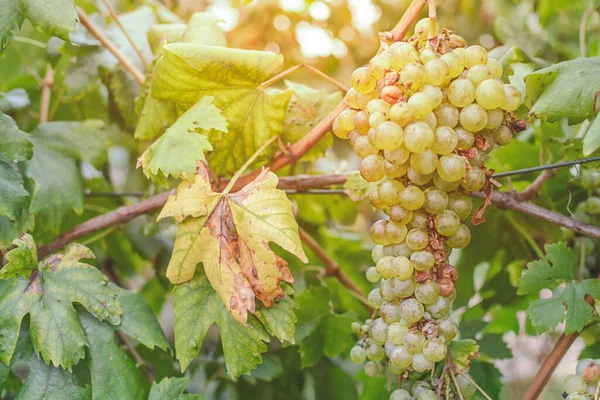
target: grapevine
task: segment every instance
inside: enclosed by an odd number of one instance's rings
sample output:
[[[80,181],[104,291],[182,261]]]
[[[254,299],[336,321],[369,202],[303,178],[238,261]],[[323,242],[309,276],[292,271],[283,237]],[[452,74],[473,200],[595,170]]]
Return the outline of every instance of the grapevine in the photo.
[[[494,182],[491,178],[493,171],[485,168],[486,155],[495,147],[507,145],[513,137],[514,112],[522,103],[521,93],[513,86],[502,82],[503,68],[497,60],[489,57],[486,50],[478,45],[468,46],[462,37],[444,28],[436,35],[434,19],[424,18],[416,24],[414,35],[405,40],[393,43],[370,61],[369,66],[358,68],[352,75],[352,87],[345,96],[349,107],[340,114],[333,124],[334,135],[349,140],[361,160],[360,173],[365,181],[372,183],[368,196],[372,205],[387,216],[371,224],[370,235],[375,244],[372,254],[374,265],[366,271],[367,280],[380,285],[369,293],[368,302],[379,311],[362,323],[355,322],[351,329],[361,337],[349,354],[355,363],[365,363],[364,370],[368,376],[390,374],[405,380],[389,399],[438,399],[445,381],[438,379],[433,387],[423,379],[449,356],[448,345],[458,334],[457,324],[449,317],[459,272],[448,260],[452,250],[466,248],[472,237],[466,222],[472,212],[471,192],[483,191],[490,195]],[[477,389],[462,375],[457,375],[455,387],[465,399],[471,397]],[[473,224],[483,221],[483,208],[473,215]]]

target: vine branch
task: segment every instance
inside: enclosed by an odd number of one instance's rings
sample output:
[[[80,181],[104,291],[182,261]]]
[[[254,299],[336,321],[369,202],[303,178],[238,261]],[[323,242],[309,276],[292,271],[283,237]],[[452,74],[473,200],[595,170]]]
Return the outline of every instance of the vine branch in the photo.
[[[544,184],[558,173],[559,169],[544,170],[536,179],[521,192],[519,194],[519,198],[522,200],[529,200],[537,196],[538,193]]]

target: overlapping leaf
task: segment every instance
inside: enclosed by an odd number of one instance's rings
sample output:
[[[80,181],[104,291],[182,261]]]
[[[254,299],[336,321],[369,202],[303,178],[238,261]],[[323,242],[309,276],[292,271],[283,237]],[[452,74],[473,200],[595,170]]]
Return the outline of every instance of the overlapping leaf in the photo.
[[[255,312],[255,297],[268,307],[272,305],[275,299],[284,295],[280,283],[294,281],[286,263],[270,249],[269,243],[273,242],[302,260],[307,261],[298,234],[298,227],[292,212],[292,206],[284,192],[276,188],[278,180],[275,174],[265,170],[254,180],[238,192],[226,195],[212,191],[206,170],[201,164],[193,183],[185,181],[180,184],[176,193],[171,195],[158,218],[174,217],[179,224],[173,253],[166,275],[174,283],[185,283],[194,276],[197,264],[203,263],[204,270],[213,287],[235,319],[243,323],[247,318],[248,311]]]
[[[38,259],[37,256],[37,248],[31,235],[25,234],[22,238],[16,239],[12,242],[15,248],[9,252],[6,256],[7,263],[0,270],[0,279],[4,279],[15,278],[21,276],[29,276],[31,272],[37,268]]]
[[[0,12],[0,51],[6,47],[11,37],[14,30],[19,29],[24,19],[25,9],[25,3],[21,0],[6,0],[3,4],[2,14]]]
[[[23,0],[26,6],[27,16],[34,27],[44,33],[58,37],[68,42],[70,32],[74,30],[79,19],[74,5],[73,0]]]
[[[202,399],[202,395],[190,394],[183,394],[186,388],[189,380],[188,378],[167,378],[162,379],[159,383],[154,382],[150,391],[149,400],[198,400]]]
[[[15,168],[15,164],[0,161],[0,197],[3,201],[0,201],[0,216],[5,216],[14,221],[18,219],[23,208],[27,206],[27,198],[29,197],[29,193],[24,189],[22,176]]]
[[[26,133],[21,131],[13,119],[9,116],[0,112],[0,153],[3,153],[11,159],[11,160],[22,161],[30,159],[32,155],[33,146],[29,139],[29,135]]]
[[[468,369],[472,360],[478,356],[479,346],[475,340],[471,339],[463,339],[459,340],[456,340],[450,343],[449,349],[452,356],[454,362],[459,368],[464,369]]]

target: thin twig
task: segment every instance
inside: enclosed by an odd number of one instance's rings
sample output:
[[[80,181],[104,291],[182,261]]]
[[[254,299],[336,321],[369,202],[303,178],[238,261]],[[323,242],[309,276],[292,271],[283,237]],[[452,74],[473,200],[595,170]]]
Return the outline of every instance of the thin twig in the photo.
[[[114,55],[120,63],[132,76],[139,84],[142,84],[144,80],[144,75],[129,59],[126,55],[122,53],[114,43],[96,26],[81,8],[77,8],[78,15],[81,22],[88,30],[93,35],[102,43],[102,45]]]
[[[596,9],[595,0],[584,12],[581,19],[579,30],[579,36],[580,54],[582,57],[586,57],[586,28],[589,15]]]
[[[148,65],[142,53],[129,33],[122,24],[117,14],[111,4],[106,0],[101,0],[102,2],[108,10],[111,16],[130,44],[144,65],[144,67]]]
[[[456,390],[460,400],[464,400],[464,398],[460,389],[457,382],[456,378],[452,369],[451,370],[450,368],[449,373],[455,385]]]
[[[263,153],[266,148],[267,148],[279,138],[278,136],[275,136],[266,141],[263,145],[254,152],[250,157],[234,175],[225,188],[222,193],[225,194],[229,193],[237,180],[254,161],[257,157]]]
[[[544,183],[552,178],[559,172],[558,168],[543,171],[537,178],[522,191],[519,194],[519,198],[524,201],[529,200],[537,196]]]
[[[154,378],[147,367],[146,363],[137,351],[127,336],[121,331],[117,330],[116,333],[119,338],[125,345],[132,356],[135,362],[137,367],[141,370],[148,380],[149,382],[153,382]]]
[[[54,72],[51,65],[48,63],[42,86],[42,91],[40,103],[40,113],[39,121],[40,119],[40,124],[48,122],[48,115],[50,103],[51,94],[51,90],[54,83]]]
[[[47,44],[43,42],[33,39],[25,37],[17,36],[16,35],[11,37],[11,40],[28,44],[41,48],[46,48]]]
[[[487,400],[492,400],[488,394],[468,375],[463,372],[457,368],[456,371],[457,373],[461,375],[476,387]]]
[[[269,86],[290,74],[301,68],[304,68],[318,76],[328,81],[341,90],[347,93],[348,88],[344,85],[321,71],[314,67],[307,64],[298,64],[287,69],[266,81],[261,84],[261,87],[265,88]]]

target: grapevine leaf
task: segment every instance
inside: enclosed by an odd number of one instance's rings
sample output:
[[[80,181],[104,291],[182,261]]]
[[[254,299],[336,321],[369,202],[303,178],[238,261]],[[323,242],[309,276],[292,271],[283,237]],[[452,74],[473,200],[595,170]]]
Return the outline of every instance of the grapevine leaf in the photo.
[[[583,140],[583,153],[586,157],[590,155],[596,151],[600,146],[600,118],[595,117],[592,123],[589,127],[587,132]]]
[[[581,57],[576,59],[562,62],[531,73],[525,77],[526,87],[526,103],[530,108],[533,115],[553,121],[566,117],[576,121],[580,121],[593,115],[596,102],[596,94],[600,88],[600,57],[585,58]]]
[[[38,399],[51,400],[90,400],[91,397],[88,391],[84,388],[76,386],[73,380],[73,375],[63,369],[55,367],[51,365],[47,365],[40,359],[36,355],[32,355],[27,362],[29,373],[17,397],[16,398],[20,400]]]
[[[172,283],[183,283],[192,278],[199,263],[203,263],[205,272],[214,288],[236,320],[245,323],[248,311],[255,312],[255,297],[269,308],[276,299],[284,294],[279,282],[292,282],[293,278],[287,267],[287,263],[270,249],[269,243],[274,242],[303,261],[307,262],[298,233],[298,227],[292,212],[292,205],[284,192],[276,188],[278,181],[278,176],[264,169],[259,176],[238,192],[225,195],[212,191],[207,171],[201,163],[194,182],[185,181],[180,184],[176,193],[170,196],[158,218],[175,217],[178,227],[174,250],[167,271],[167,276]]]
[[[185,111],[205,95],[214,96],[216,106],[221,109],[229,124],[228,134],[213,132],[208,136],[215,149],[208,158],[215,173],[221,175],[234,172],[270,138],[281,134],[286,110],[292,94],[290,90],[283,92],[265,88],[261,85],[283,62],[282,56],[269,52],[244,50],[185,43],[176,43],[163,46],[163,56],[157,61],[152,82],[152,96],[157,99],[174,101]],[[272,151],[264,156],[271,156]]]
[[[16,239],[12,242],[16,247],[6,254],[7,263],[0,271],[0,279],[8,279],[20,276],[28,276],[37,266],[38,261],[37,254],[37,248],[31,235],[25,234],[22,238]]]
[[[370,191],[371,187],[376,186],[380,183],[378,182],[368,182],[363,179],[359,172],[352,172],[347,175],[347,179],[344,185],[344,191],[352,200],[356,202],[365,199]]]
[[[0,153],[5,153],[11,160],[22,161],[30,159],[33,153],[33,147],[28,134],[20,130],[14,120],[9,116],[0,112]]]
[[[341,101],[343,96],[340,92],[335,92],[331,93],[326,90],[319,90],[300,84],[289,81],[285,82],[287,88],[293,90],[294,94],[289,104],[285,119],[282,140],[285,144],[297,142],[311,129],[320,121]],[[333,142],[333,135],[327,135],[322,139],[302,158],[306,160],[314,160],[325,153],[325,150],[331,146]]]
[[[72,0],[25,0],[26,8],[28,18],[36,29],[47,34],[58,37],[68,42],[70,32],[74,30],[78,21],[78,17]]]
[[[87,363],[89,368],[92,385],[92,399],[144,399],[143,378],[140,371],[130,357],[119,348],[115,342],[113,327],[105,323],[99,321],[90,314],[84,311],[80,313],[79,320],[85,332],[89,349],[89,359]]]
[[[28,93],[22,88],[18,88],[9,91],[0,95],[0,112],[6,112],[16,110],[20,110],[30,105],[31,103]]]
[[[194,278],[183,284],[176,286],[174,290],[174,310],[175,320],[174,324],[176,353],[182,370],[186,369],[194,358],[199,354],[202,343],[210,326],[215,323],[219,326],[225,361],[229,375],[235,377],[249,372],[262,362],[261,354],[267,351],[265,341],[269,342],[269,335],[254,316],[249,316],[247,322],[248,326],[244,326],[236,321],[228,312],[218,294],[212,287],[208,279],[204,274],[198,273]]]
[[[470,364],[472,360],[478,356],[479,346],[475,340],[471,339],[462,339],[460,340],[456,340],[451,342],[449,346],[450,351],[454,362],[459,368],[464,369],[468,369]]]
[[[287,296],[278,300],[270,308],[259,306],[255,311],[255,315],[261,322],[269,333],[280,339],[283,343],[284,340],[293,344],[295,342],[294,338],[295,326],[297,319],[295,312],[297,305],[294,300]]]
[[[469,374],[478,385],[482,388],[485,393],[493,399],[497,399],[501,397],[500,392],[503,386],[501,379],[502,375],[493,363],[477,360],[473,360],[469,370]],[[485,399],[478,391],[475,396],[476,399]]]
[[[0,204],[0,216],[6,216],[11,220],[16,220],[24,207],[26,207],[29,194],[23,186],[23,180],[21,174],[15,170],[11,164],[0,161],[0,196],[3,200]]]
[[[69,369],[85,356],[85,335],[79,323],[77,313],[72,304],[77,302],[98,319],[107,321],[111,324],[118,325],[121,321],[122,310],[117,298],[117,293],[108,286],[105,277],[95,268],[78,260],[94,257],[90,250],[80,245],[71,245],[65,254],[56,254],[46,259],[28,280],[21,277],[9,281],[9,286],[0,296],[0,334],[3,338],[4,345],[0,350],[0,360],[8,365],[14,352],[22,320],[26,314],[30,314],[31,324],[30,328],[32,344],[46,362]]]
[[[219,28],[218,24],[221,20],[213,14],[199,12],[194,14],[193,14],[188,23],[187,27],[183,33],[181,42],[187,43],[204,44],[212,46],[224,47],[228,46],[227,40],[221,28]]]
[[[204,152],[213,150],[206,136],[212,129],[227,133],[227,121],[221,114],[220,110],[212,104],[213,97],[208,96],[202,98],[182,115],[176,121],[161,137],[144,152],[139,161],[143,169],[144,174],[155,181],[164,181],[169,175],[178,179],[193,180],[198,161],[205,161]]]
[[[25,3],[21,0],[7,0],[3,5],[2,13],[0,13],[0,51],[5,48],[8,44],[12,35],[13,31],[19,29],[24,19],[25,9]]]
[[[108,86],[112,95],[112,99],[118,110],[120,115],[124,122],[126,127],[132,130],[136,128],[137,116],[135,110],[135,99],[139,96],[141,87],[129,73],[120,65],[118,65],[111,71]]]
[[[528,267],[525,271],[519,282],[519,286],[518,295],[534,293],[539,291],[544,288],[554,289],[562,283],[566,281],[573,281],[573,275],[572,268],[575,262],[575,258],[571,250],[564,243],[558,243],[554,244],[547,244],[545,247],[548,261],[538,260],[528,263]]]
[[[194,394],[183,394],[188,384],[189,379],[187,378],[166,377],[158,383],[154,382],[150,391],[149,400],[200,400],[203,396]]]
[[[136,46],[140,51],[146,60],[152,60],[152,52],[147,37],[149,29],[158,22],[151,6],[143,5],[131,11],[119,15],[119,20],[127,33],[133,40]],[[119,25],[113,21],[108,26],[106,30],[107,35],[128,58],[134,64],[139,68],[143,70],[145,65],[138,55],[135,49],[134,49]]]
[[[11,221],[8,217],[0,216],[0,249],[4,250],[10,247],[14,238],[25,232],[30,231],[33,227],[33,219],[26,208],[23,208],[17,220]]]

